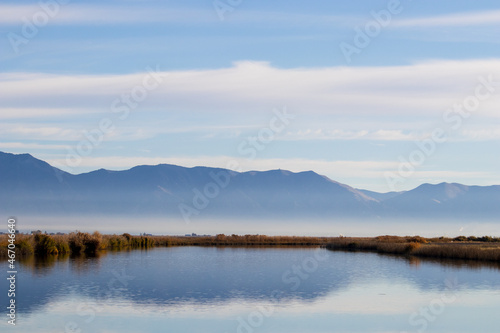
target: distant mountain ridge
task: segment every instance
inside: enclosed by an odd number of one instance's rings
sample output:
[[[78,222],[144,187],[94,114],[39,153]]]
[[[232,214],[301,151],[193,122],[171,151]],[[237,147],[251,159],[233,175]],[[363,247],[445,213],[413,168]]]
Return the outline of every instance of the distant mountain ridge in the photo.
[[[357,189],[337,182],[311,171],[295,173],[284,170],[238,172],[217,168],[200,167],[188,168],[173,165],[139,166],[123,171],[111,171],[103,169],[77,175],[69,174],[27,154],[16,155],[0,152],[0,213],[8,215],[100,215],[163,216],[173,218],[216,217],[263,218],[323,218],[426,217],[456,217],[495,218],[500,216],[500,186],[469,186],[458,184],[441,183],[436,185],[424,184],[410,191],[382,193]]]

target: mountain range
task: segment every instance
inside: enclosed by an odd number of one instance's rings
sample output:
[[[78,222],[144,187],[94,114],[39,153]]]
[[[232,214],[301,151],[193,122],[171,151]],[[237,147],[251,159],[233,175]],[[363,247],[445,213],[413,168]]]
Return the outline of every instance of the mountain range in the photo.
[[[424,184],[410,191],[382,193],[357,189],[335,181],[311,171],[295,173],[284,170],[238,172],[217,168],[199,167],[189,168],[173,165],[139,166],[123,171],[100,170],[76,175],[65,172],[27,154],[13,154],[0,152],[0,213],[5,215],[70,216],[100,215],[129,216],[162,216],[188,219],[200,217],[259,218],[414,218],[459,218],[494,219],[500,216],[500,186],[468,186],[454,183]]]

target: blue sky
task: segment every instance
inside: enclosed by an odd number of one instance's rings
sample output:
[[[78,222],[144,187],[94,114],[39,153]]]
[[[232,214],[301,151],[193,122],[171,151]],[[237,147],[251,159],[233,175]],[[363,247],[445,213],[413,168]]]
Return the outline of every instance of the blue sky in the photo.
[[[262,0],[182,1],[82,1],[44,0],[44,7],[34,1],[3,1],[0,9],[0,150],[15,153],[29,153],[69,172],[78,173],[103,168],[119,170],[142,164],[172,163],[187,166],[205,165],[249,170],[286,169],[297,171],[313,170],[330,178],[360,188],[382,191],[411,189],[425,182],[456,182],[481,185],[500,184],[500,115],[500,4],[495,1],[266,1]],[[290,114],[283,123],[283,114]]]

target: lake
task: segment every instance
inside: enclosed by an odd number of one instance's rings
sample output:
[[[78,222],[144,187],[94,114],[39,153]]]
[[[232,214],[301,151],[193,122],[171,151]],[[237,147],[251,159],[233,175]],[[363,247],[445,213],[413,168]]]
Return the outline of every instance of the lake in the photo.
[[[1,298],[3,313],[0,328],[1,332],[173,332],[202,333],[356,332],[498,332],[500,307],[500,266],[452,261],[433,261],[355,252],[336,252],[315,248],[232,248],[174,247],[131,251],[107,252],[93,258],[77,257],[48,258],[36,260],[32,257],[19,262],[16,289],[17,323],[15,327],[7,324],[6,296]],[[0,269],[6,274],[8,262],[0,262]],[[8,283],[3,279],[2,296],[8,291]]]

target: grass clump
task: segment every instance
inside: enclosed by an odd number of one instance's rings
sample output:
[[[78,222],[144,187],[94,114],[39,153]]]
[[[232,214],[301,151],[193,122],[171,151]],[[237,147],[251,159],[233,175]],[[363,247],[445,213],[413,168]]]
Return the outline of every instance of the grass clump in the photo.
[[[35,254],[40,255],[57,255],[59,252],[57,245],[57,244],[54,239],[50,236],[45,234],[36,234],[34,237],[34,244],[35,242],[34,250]]]
[[[78,231],[70,234],[68,240],[68,245],[70,249],[72,254],[78,254],[82,253],[82,252],[86,254],[91,255],[95,254],[101,247],[102,239],[102,235],[97,231],[92,234],[84,233]]]
[[[15,244],[16,254],[21,255],[27,255],[35,253],[32,245],[31,242],[30,243],[28,239],[19,239],[21,240],[17,240]]]
[[[106,243],[108,248],[115,250],[122,249],[128,246],[128,241],[126,237],[122,236],[113,235],[111,236],[110,236],[104,240]]]

